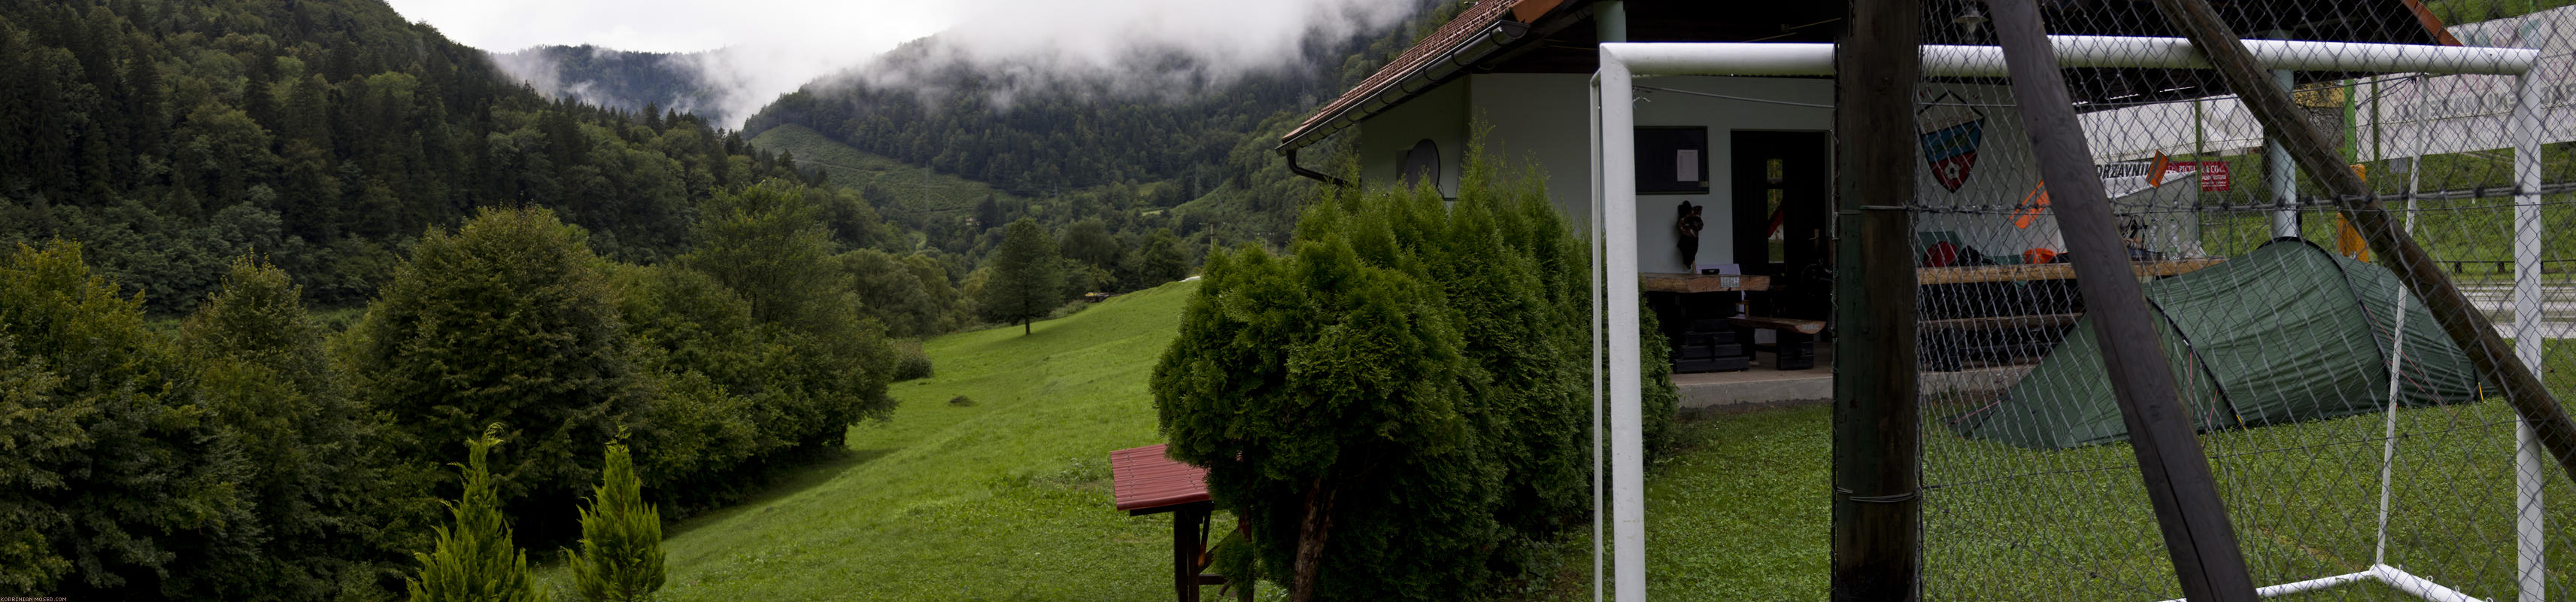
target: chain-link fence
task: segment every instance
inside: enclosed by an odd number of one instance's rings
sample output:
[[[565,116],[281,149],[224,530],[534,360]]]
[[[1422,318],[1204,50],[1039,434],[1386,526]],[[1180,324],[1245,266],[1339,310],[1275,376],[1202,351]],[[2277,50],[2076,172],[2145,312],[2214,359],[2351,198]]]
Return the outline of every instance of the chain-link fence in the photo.
[[[2100,179],[2118,217],[2128,261],[2142,281],[2161,341],[2257,585],[2288,599],[2382,600],[2537,599],[2576,597],[2576,490],[2545,455],[2522,459],[2515,411],[2424,306],[2346,224],[2323,187],[2293,168],[2261,125],[2215,73],[2193,69],[2069,68],[2065,72]],[[1927,76],[1916,94],[1924,165],[1912,211],[1920,297],[1919,354],[1924,381],[1925,597],[1990,600],[2163,600],[2181,597],[2073,273],[2068,255],[2008,80]],[[2337,43],[2304,47],[2351,71],[2274,71],[2300,110],[2502,335],[2514,342],[2560,401],[2576,391],[2576,193],[2575,8],[2435,30],[2407,3],[2229,3],[2225,15],[2245,36]],[[2375,70],[2360,58],[2378,45],[2450,43],[2540,49],[2535,66],[2517,77],[2478,63]],[[2149,3],[2044,3],[2052,34],[2175,36]],[[1926,43],[1993,45],[1978,2],[1927,9]]]

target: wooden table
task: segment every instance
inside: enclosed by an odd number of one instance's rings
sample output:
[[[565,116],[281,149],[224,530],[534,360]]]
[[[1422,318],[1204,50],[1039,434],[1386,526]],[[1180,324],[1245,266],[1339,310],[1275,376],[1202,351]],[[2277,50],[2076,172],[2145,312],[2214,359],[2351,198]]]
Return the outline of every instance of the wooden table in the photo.
[[[1174,554],[1173,581],[1177,602],[1197,602],[1201,600],[1199,588],[1206,585],[1226,585],[1230,582],[1223,576],[1204,573],[1209,568],[1207,537],[1214,504],[1205,486],[1205,469],[1166,458],[1167,445],[1158,444],[1114,451],[1111,455],[1113,500],[1116,508],[1135,516],[1167,512],[1175,513],[1173,543]],[[1245,581],[1234,591],[1240,602],[1252,601],[1252,581]],[[1248,525],[1238,524],[1239,530],[1248,530]]]
[[[1769,276],[1757,275],[1713,275],[1670,273],[1641,273],[1640,278],[1640,292],[1695,293],[1740,291],[1769,291]]]
[[[2072,264],[2064,263],[2027,264],[1918,268],[1917,284],[1924,285],[2046,280],[2065,280],[2077,278]],[[2222,257],[2197,259],[2181,259],[2132,262],[2132,271],[2141,278],[2181,275],[2216,265],[2225,261]]]

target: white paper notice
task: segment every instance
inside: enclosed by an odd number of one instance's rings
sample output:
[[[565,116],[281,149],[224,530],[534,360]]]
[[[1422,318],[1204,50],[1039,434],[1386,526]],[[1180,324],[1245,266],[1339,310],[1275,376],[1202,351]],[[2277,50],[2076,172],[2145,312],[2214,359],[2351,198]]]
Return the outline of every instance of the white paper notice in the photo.
[[[1693,150],[1677,150],[1675,155],[1676,159],[1675,172],[1677,181],[1686,182],[1696,182],[1700,180],[1699,173],[1699,151]]]

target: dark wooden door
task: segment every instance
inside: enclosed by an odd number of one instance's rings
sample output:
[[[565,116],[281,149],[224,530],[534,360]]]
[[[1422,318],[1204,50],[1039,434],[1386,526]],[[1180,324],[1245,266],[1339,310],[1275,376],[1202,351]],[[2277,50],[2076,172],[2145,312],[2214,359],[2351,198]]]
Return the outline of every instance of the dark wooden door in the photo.
[[[1830,234],[1833,212],[1830,133],[1811,131],[1738,131],[1730,132],[1733,253],[1748,273],[1772,275],[1776,293],[1754,296],[1752,310],[1755,315],[1823,320],[1831,318],[1832,243]]]

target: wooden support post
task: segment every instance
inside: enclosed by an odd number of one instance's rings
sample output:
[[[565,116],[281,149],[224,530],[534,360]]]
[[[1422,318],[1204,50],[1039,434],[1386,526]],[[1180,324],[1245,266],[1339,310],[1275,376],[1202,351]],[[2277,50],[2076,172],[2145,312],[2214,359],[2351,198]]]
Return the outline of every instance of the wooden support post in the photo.
[[[2368,245],[2420,300],[2442,329],[2467,355],[2479,373],[2497,382],[2509,404],[2532,429],[2541,446],[2571,481],[2576,483],[2576,426],[2524,361],[2494,331],[2489,320],[2463,296],[2433,260],[2387,212],[2359,176],[2346,168],[2323,133],[2305,121],[2285,90],[2264,84],[2261,71],[2235,34],[2203,0],[2153,0],[2169,22],[2186,35],[2255,116],[2276,137],[2302,170],[2334,197],[2344,217],[2362,234]]]
[[[1172,515],[1173,524],[1174,578],[1178,602],[1200,602],[1197,559],[1202,541],[1200,530],[1203,522],[1211,515],[1212,503],[1200,502],[1179,507]]]
[[[1993,26],[2003,50],[2022,121],[2054,202],[2053,209],[2075,267],[2088,314],[2094,318],[2103,359],[2152,506],[2184,596],[2196,602],[2259,600],[2231,524],[2168,363],[2110,207],[2033,0],[1988,0]]]
[[[1916,294],[1910,216],[1903,208],[1915,193],[1917,165],[1913,99],[1919,76],[1921,3],[1914,0],[1849,0],[1850,23],[1836,49],[1836,125],[1838,170],[1834,320],[1837,336],[1834,388],[1831,600],[1907,601],[1919,599],[1921,562],[1920,437],[1916,367]],[[1787,362],[1791,338],[1783,330],[1780,359]]]

